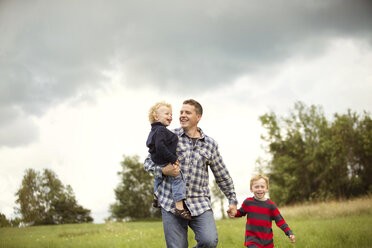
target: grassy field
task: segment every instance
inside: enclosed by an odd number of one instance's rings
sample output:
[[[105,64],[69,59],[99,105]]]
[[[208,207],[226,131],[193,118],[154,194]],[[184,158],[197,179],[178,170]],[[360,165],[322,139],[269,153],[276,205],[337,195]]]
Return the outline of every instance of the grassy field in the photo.
[[[296,243],[292,245],[282,231],[273,224],[275,247],[312,247],[330,247],[372,247],[372,197],[356,199],[351,201],[333,202],[304,205],[281,208],[282,214],[296,235]],[[140,247],[165,247],[162,223],[158,222],[141,222],[119,223],[43,226],[20,228],[0,228],[0,248],[47,248],[65,248],[108,247],[112,248],[119,247],[135,248]],[[216,222],[219,235],[219,247],[225,248],[234,247],[243,247],[245,218],[238,219],[220,220]],[[189,234],[189,248],[196,244],[192,230]]]

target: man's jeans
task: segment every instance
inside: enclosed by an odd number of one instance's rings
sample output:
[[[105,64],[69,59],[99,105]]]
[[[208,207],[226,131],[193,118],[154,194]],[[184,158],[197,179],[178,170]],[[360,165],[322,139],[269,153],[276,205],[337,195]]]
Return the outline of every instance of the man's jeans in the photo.
[[[164,231],[167,248],[188,248],[188,241],[187,237],[188,229],[188,224],[194,232],[197,243],[196,248],[213,248],[217,247],[218,241],[217,231],[214,219],[213,212],[209,210],[198,216],[192,217],[192,221],[188,221],[175,216],[175,215],[162,209],[161,210],[162,214],[163,224]]]

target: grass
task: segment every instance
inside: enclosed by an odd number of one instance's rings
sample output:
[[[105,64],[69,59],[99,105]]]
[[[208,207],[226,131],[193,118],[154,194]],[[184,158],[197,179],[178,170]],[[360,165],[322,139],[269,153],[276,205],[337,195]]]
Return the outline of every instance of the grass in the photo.
[[[275,246],[280,248],[291,247],[320,247],[324,248],[343,247],[371,247],[372,241],[372,196],[346,201],[301,205],[281,208],[281,212],[296,236],[296,243],[292,245],[282,231],[273,224]],[[0,248],[58,248],[113,247],[126,247],[130,248],[147,247],[166,247],[162,227],[162,222],[140,222],[93,224],[83,224],[43,226],[20,228],[0,228]],[[236,247],[243,247],[244,236],[245,218],[240,219],[218,220],[216,223],[219,235],[219,247],[225,248]],[[193,232],[189,231],[189,246],[192,247],[196,245]]]

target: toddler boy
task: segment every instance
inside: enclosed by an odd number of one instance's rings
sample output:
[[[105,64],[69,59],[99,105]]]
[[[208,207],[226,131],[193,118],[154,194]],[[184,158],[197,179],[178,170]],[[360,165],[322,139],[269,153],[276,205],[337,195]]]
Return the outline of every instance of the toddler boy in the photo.
[[[178,164],[178,161],[176,153],[178,138],[175,134],[166,128],[166,127],[170,125],[172,121],[172,110],[171,105],[164,102],[158,102],[149,110],[149,120],[151,124],[151,129],[146,144],[149,149],[149,153],[151,154],[151,158],[154,163],[163,166],[170,164]],[[175,215],[184,219],[191,220],[191,214],[188,210],[184,208],[184,204],[183,200],[186,199],[186,186],[182,176],[181,170],[177,177],[171,177],[172,185],[172,192],[176,207],[175,211]],[[162,178],[155,178],[154,187],[154,195],[162,181]],[[155,195],[153,206],[155,207],[159,207],[157,199]]]

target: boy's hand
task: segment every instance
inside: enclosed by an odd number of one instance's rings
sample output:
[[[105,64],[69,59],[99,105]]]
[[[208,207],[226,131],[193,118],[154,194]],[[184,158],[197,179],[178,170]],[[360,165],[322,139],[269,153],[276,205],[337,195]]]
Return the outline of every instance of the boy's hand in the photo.
[[[229,210],[228,208],[227,213],[230,218],[234,218],[236,216],[237,212],[237,205],[229,205]]]
[[[294,243],[295,241],[295,235],[290,235],[289,238],[291,243]]]

